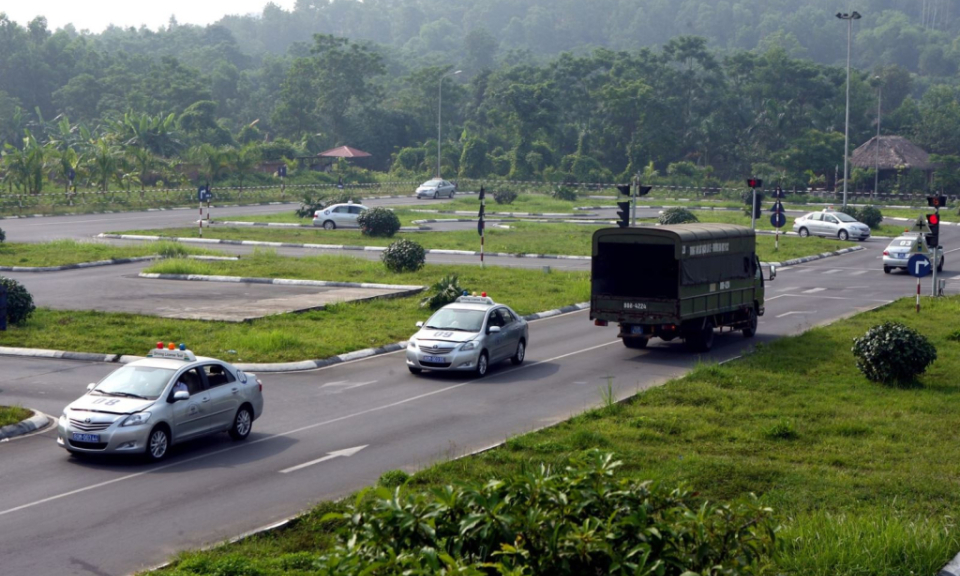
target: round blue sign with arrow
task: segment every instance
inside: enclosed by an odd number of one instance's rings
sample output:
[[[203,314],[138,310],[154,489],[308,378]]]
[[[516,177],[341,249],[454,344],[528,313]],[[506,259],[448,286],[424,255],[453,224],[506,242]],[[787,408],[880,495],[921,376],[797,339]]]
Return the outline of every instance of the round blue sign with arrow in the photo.
[[[771,215],[770,220],[772,226],[776,228],[782,228],[786,223],[786,216],[782,213],[778,212]]]
[[[909,273],[916,278],[923,278],[931,272],[932,266],[928,257],[922,254],[915,254],[909,259],[907,268]]]

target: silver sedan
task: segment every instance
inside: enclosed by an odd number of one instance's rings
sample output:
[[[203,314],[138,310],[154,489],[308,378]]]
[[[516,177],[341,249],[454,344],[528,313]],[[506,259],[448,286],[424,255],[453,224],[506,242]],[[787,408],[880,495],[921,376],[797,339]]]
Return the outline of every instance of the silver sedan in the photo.
[[[861,223],[847,214],[830,210],[825,210],[821,212],[813,212],[800,217],[794,221],[793,230],[803,238],[811,235],[838,238],[842,240],[852,239],[865,240],[870,237],[870,228],[865,224]]]
[[[432,198],[437,199],[442,197],[449,198],[453,198],[456,188],[455,184],[445,180],[437,178],[425,182],[418,187],[416,191],[416,195],[417,199],[426,198]]]
[[[471,371],[481,378],[487,373],[489,366],[509,358],[515,366],[523,362],[529,339],[527,322],[507,306],[498,304],[488,297],[462,296],[454,303],[441,308],[426,323],[418,322],[419,331],[409,339],[406,354],[406,363],[411,373],[420,374],[424,369],[443,371]]]
[[[152,461],[164,459],[173,444],[218,432],[228,432],[234,440],[243,440],[250,434],[253,423],[263,412],[262,382],[253,374],[247,374],[228,363],[211,358],[197,357],[190,351],[158,347],[145,358],[120,367],[98,383],[89,385],[86,394],[65,408],[58,422],[57,444],[73,454],[139,454]]]
[[[312,222],[314,226],[322,226],[324,229],[331,230],[341,227],[358,227],[357,218],[369,208],[359,204],[347,203],[345,204],[335,204],[315,212]]]

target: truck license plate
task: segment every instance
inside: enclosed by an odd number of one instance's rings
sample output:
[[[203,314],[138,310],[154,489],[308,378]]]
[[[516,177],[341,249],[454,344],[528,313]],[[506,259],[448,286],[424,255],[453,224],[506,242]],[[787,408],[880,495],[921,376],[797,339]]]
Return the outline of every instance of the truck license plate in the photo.
[[[644,328],[643,326],[633,325],[635,326],[631,326],[630,334],[643,334],[644,332]]]

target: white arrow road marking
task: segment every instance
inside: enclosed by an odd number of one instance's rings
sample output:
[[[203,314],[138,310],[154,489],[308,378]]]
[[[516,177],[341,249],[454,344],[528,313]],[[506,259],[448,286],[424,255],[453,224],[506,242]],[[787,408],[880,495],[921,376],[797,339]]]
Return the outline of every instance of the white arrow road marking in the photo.
[[[321,388],[349,385],[349,381],[333,381],[335,382],[330,382],[322,385]]]
[[[815,311],[790,311],[776,316],[776,318],[780,318],[796,314],[813,314],[817,312]]]
[[[317,464],[340,457],[349,457],[357,453],[369,445],[360,446],[327,453],[327,456],[279,471],[284,474],[292,472]]]
[[[365,382],[354,384],[352,384],[346,387],[345,390],[348,390],[364,386],[371,384],[377,383],[379,381],[367,381],[369,382]]]
[[[819,292],[827,290],[825,289],[827,288],[817,287],[819,288],[814,288],[807,290],[803,291],[802,293],[806,294],[810,294]]]

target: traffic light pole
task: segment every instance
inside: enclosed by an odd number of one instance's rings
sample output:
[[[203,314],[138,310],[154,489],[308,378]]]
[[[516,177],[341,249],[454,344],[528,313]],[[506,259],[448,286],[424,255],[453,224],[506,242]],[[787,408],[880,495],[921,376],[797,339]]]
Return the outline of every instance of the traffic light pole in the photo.
[[[752,200],[750,209],[751,211],[751,228],[755,231],[756,215],[756,188],[752,188]]]
[[[938,294],[937,284],[938,286],[937,274],[939,250],[939,237],[937,234],[937,241],[933,248],[934,254],[932,276],[932,291],[931,296],[935,298]],[[935,208],[935,213],[938,219],[937,221],[939,227],[939,203]]]

